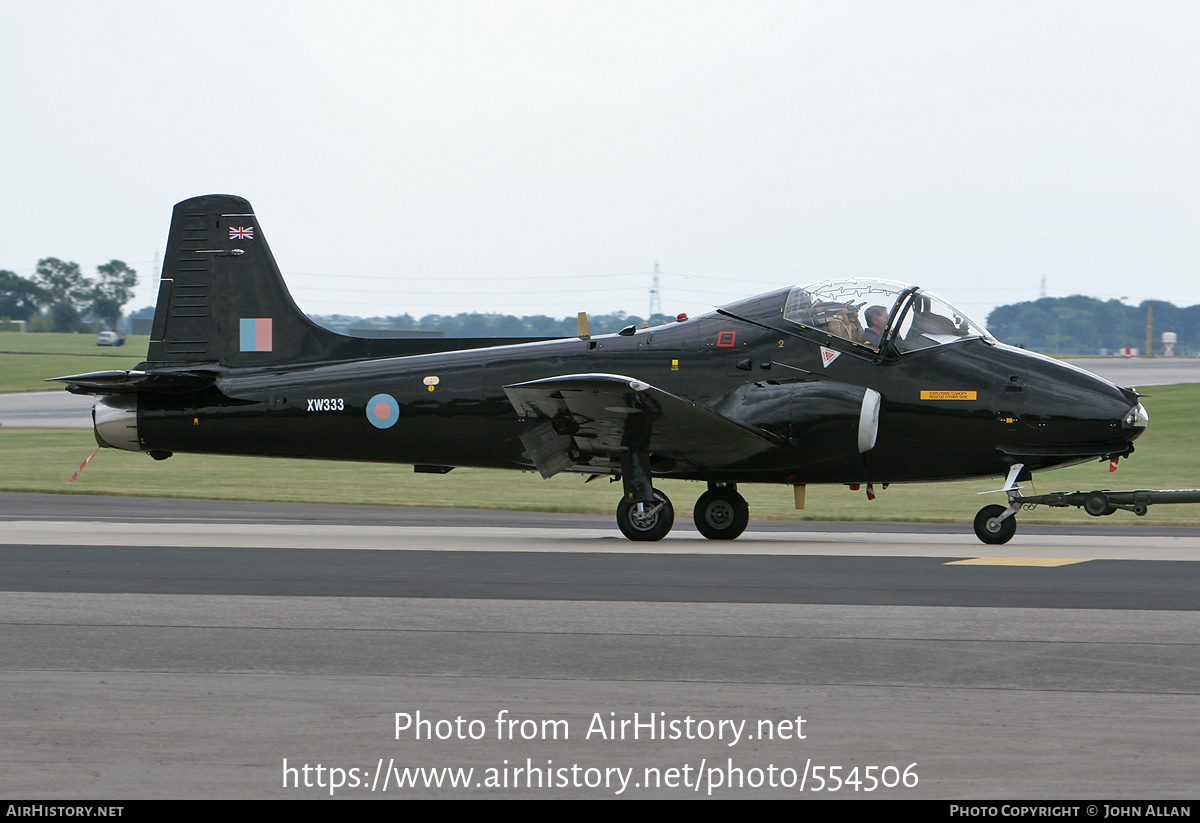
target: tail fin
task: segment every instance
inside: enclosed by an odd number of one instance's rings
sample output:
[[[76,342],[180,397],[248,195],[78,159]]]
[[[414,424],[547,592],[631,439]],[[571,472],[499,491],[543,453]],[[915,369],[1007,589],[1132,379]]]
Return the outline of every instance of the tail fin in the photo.
[[[220,364],[228,366],[263,366],[409,355],[528,342],[545,338],[465,339],[382,339],[345,336],[316,325],[304,315],[291,297],[248,200],[232,195],[207,195],[180,202],[174,207],[147,360],[150,364]]]
[[[203,362],[240,366],[336,359],[337,342],[346,338],[315,325],[298,308],[289,293],[249,202],[237,196],[209,195],[183,201],[174,207],[148,356],[150,362],[190,363]]]

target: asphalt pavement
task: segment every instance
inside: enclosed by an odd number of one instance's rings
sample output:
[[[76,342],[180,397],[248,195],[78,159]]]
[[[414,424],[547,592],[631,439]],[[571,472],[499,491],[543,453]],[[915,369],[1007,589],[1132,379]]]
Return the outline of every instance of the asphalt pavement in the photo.
[[[706,541],[685,525],[651,547],[622,540],[611,519],[577,515],[0,494],[0,693],[5,733],[0,739],[6,794],[27,799],[230,798],[684,798],[932,798],[962,800],[1170,801],[1195,797],[1195,730],[1200,720],[1200,533],[1186,529],[1022,530],[1009,545],[984,547],[963,527],[769,523],[730,543]]]

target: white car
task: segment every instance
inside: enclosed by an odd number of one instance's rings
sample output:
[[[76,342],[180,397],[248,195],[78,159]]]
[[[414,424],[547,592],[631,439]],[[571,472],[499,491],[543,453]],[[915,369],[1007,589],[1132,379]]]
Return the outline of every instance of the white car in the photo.
[[[114,331],[103,331],[98,334],[96,346],[123,346],[126,340]]]

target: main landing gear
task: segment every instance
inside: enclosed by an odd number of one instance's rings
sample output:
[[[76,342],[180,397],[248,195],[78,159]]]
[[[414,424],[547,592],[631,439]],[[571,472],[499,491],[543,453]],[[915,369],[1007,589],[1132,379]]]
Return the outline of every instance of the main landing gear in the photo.
[[[748,525],[749,509],[746,500],[737,492],[735,484],[720,485],[709,482],[709,490],[699,498],[694,508],[693,517],[697,529],[705,538],[717,540],[731,540],[740,536]]]
[[[740,536],[748,525],[749,509],[747,502],[737,491],[734,484],[709,483],[709,489],[698,500],[693,511],[694,522],[699,532],[706,538],[717,540],[731,540]],[[638,541],[657,541],[666,536],[674,524],[674,511],[671,502],[661,491],[653,489],[653,502],[638,502],[628,493],[622,498],[617,510],[618,527],[628,539]]]
[[[636,541],[656,541],[662,539],[671,530],[674,520],[673,506],[668,498],[661,491],[653,490],[654,503],[637,503],[627,496],[622,498],[617,510],[617,519],[620,530],[628,539]]]

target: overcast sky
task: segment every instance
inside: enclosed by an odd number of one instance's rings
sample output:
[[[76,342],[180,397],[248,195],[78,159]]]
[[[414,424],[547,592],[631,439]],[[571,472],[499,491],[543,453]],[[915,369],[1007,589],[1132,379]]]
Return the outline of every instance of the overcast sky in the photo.
[[[233,193],[249,198],[297,301],[307,312],[370,315],[495,311],[518,314],[645,313],[656,260],[664,311],[694,313],[778,286],[859,275],[923,284],[982,319],[995,305],[1038,298],[1043,276],[1049,293],[1200,304],[1200,46],[1200,4],[1192,2],[616,2],[203,2],[0,2],[0,210],[0,267],[31,275],[37,259],[52,255],[93,267],[116,257],[138,268],[144,282],[131,309],[153,302],[172,204],[200,193]]]

